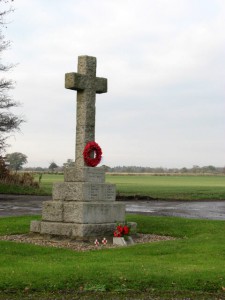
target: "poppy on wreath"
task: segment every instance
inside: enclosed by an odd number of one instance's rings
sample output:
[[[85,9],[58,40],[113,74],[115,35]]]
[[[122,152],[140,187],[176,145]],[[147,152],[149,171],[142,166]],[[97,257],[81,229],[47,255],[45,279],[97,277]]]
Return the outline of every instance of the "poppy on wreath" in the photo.
[[[102,151],[100,147],[96,142],[92,141],[90,142],[88,142],[85,147],[83,153],[84,160],[87,166],[93,167],[97,166],[100,162],[102,158]],[[93,156],[93,157],[90,156],[94,155]]]

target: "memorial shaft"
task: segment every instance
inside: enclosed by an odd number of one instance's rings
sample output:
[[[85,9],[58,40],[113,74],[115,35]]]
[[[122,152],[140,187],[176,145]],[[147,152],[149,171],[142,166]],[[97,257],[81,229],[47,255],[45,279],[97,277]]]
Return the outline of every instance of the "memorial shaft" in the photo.
[[[95,107],[96,93],[103,93],[107,92],[107,79],[103,78],[96,77],[96,66],[97,62],[95,57],[87,56],[78,56],[78,73],[67,73],[66,78],[65,87],[77,91],[77,113],[76,120],[77,118],[76,127],[76,145],[75,164],[77,168],[82,168],[85,164],[82,153],[86,144],[91,141],[95,141]]]

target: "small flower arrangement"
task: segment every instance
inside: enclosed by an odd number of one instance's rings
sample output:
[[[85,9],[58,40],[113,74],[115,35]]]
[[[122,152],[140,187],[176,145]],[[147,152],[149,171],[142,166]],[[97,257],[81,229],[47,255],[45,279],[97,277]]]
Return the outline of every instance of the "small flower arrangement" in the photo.
[[[129,235],[130,233],[130,228],[126,223],[124,224],[117,224],[116,229],[113,234],[115,238],[116,237],[125,237]]]
[[[94,243],[97,249],[99,247],[100,243],[97,238]],[[105,246],[108,242],[106,238],[104,237],[102,240],[102,245],[104,245]]]
[[[104,245],[108,244],[106,243],[108,242],[106,238],[103,238],[102,243]]]
[[[96,239],[94,243],[97,248],[99,245],[99,241]]]

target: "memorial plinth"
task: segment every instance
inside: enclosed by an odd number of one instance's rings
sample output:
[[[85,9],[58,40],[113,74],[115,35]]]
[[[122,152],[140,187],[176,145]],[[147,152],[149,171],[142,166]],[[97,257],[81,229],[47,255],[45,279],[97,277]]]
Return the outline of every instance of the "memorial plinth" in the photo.
[[[125,208],[124,204],[116,202],[116,189],[114,184],[105,183],[105,172],[103,168],[99,168],[83,167],[82,169],[70,168],[65,168],[65,182],[53,183],[53,200],[44,202],[42,210],[42,221],[33,221],[31,224],[31,232],[36,232],[42,234],[66,236],[72,238],[111,235],[117,222],[124,222]]]

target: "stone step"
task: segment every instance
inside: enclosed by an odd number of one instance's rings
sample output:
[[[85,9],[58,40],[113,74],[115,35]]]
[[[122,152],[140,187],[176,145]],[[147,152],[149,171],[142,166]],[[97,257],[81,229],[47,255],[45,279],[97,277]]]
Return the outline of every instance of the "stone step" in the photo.
[[[52,194],[53,200],[79,201],[115,201],[116,197],[116,186],[113,184],[99,183],[77,182],[60,182],[58,183],[54,183],[53,186],[53,190]]]
[[[77,202],[47,201],[43,203],[42,218],[43,221],[63,222],[74,223],[81,223],[85,224],[92,223],[96,224],[101,223],[124,222],[125,210],[125,205],[122,203],[112,202],[114,203],[102,202]]]
[[[116,224],[114,223],[96,224],[85,224],[63,223],[55,222],[37,221],[31,221],[30,231],[34,233],[46,234],[51,236],[57,236],[73,238],[85,237],[112,236],[115,229]]]
[[[83,182],[100,183],[104,183],[105,181],[105,170],[102,168],[84,167],[82,168],[70,167],[64,169],[64,181],[67,182]]]

